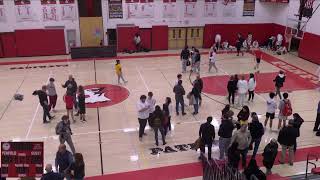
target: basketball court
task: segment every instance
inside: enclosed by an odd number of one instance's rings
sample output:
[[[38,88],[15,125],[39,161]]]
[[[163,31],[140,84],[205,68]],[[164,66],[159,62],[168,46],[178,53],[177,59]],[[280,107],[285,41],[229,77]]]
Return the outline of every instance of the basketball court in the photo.
[[[320,149],[320,139],[313,131],[320,94],[318,90],[318,77],[316,73],[320,59],[318,44],[320,40],[318,28],[320,14],[317,10],[320,5],[320,1],[306,0],[305,9],[314,8],[309,14],[297,15],[298,3],[286,0],[276,1],[261,0],[256,2],[235,0],[202,1],[198,0],[141,1],[128,0],[119,2],[102,0],[83,5],[81,0],[61,0],[34,2],[26,0],[12,2],[0,0],[0,127],[0,142],[44,142],[44,165],[49,163],[54,165],[60,137],[55,132],[56,125],[66,113],[63,97],[66,90],[62,87],[69,75],[73,75],[78,85],[84,86],[86,98],[86,122],[82,122],[76,116],[76,122],[71,124],[72,137],[76,151],[83,154],[85,165],[85,180],[202,180],[204,168],[202,163],[198,158],[201,152],[194,149],[194,143],[198,138],[200,125],[205,122],[208,116],[212,116],[216,132],[215,142],[212,151],[214,160],[219,158],[218,132],[221,121],[221,111],[227,103],[227,83],[231,74],[245,75],[246,80],[250,73],[254,73],[257,84],[254,101],[244,103],[249,106],[251,112],[258,112],[260,123],[265,121],[266,103],[270,92],[274,91],[274,79],[281,69],[287,77],[282,91],[289,93],[294,113],[299,113],[304,120],[297,143],[298,147],[293,166],[278,163],[279,153],[272,171],[274,175],[267,179],[277,179],[279,175],[284,179],[290,179],[297,175],[303,176],[305,172],[308,155],[319,155]],[[153,92],[156,104],[162,106],[166,97],[171,97],[175,108],[173,89],[177,74],[181,73],[180,51],[186,45],[198,47],[201,54],[200,75],[204,83],[202,104],[197,115],[192,115],[193,107],[186,105],[186,116],[178,116],[174,113],[171,118],[172,130],[166,137],[166,145],[155,146],[154,132],[148,125],[142,141],[138,138],[139,126],[136,105],[141,95]],[[267,48],[262,48],[262,58],[259,72],[254,70],[255,56],[249,51],[237,57],[235,50],[218,50],[216,64],[219,71],[208,72],[209,49],[215,41],[215,35],[219,33],[223,40],[227,40],[234,44],[238,32],[245,34],[252,31],[253,36],[261,45],[271,36],[283,35],[283,46],[290,52],[280,55]],[[49,82],[49,78],[54,78],[58,96],[56,112],[51,112],[55,117],[49,124],[42,124],[43,111],[37,96],[31,94]],[[39,6],[60,7],[65,14],[58,16],[44,16],[44,29],[38,28],[31,15],[16,15],[7,9],[32,7],[34,13]],[[267,128],[261,142],[256,159],[259,167],[265,172],[262,162],[262,151],[272,138],[277,139],[279,131],[277,130],[278,118],[275,118],[272,129]],[[183,85],[187,93],[192,90],[191,82],[195,80],[197,74],[190,72],[190,65],[187,72],[183,74]],[[120,59],[124,76],[128,83],[118,84],[114,68],[116,59]],[[131,40],[139,32],[146,52],[135,52],[136,47]],[[25,97],[20,101],[13,98],[15,94],[21,94]],[[308,159],[320,166],[316,156],[312,156]],[[158,21],[161,11],[156,9],[164,7],[162,21]],[[240,107],[232,107],[236,117]],[[17,28],[12,16],[17,16]],[[95,10],[99,1],[100,12]],[[85,49],[80,53],[74,53],[76,49],[80,50]],[[239,15],[237,8],[244,8]],[[92,57],[73,58],[77,56],[88,56]],[[316,180],[320,177],[310,175]],[[78,8],[75,13],[71,8]],[[287,11],[282,13],[281,7]],[[253,151],[249,151],[249,159]],[[101,53],[108,56],[100,57]],[[195,12],[202,12],[201,16]]]

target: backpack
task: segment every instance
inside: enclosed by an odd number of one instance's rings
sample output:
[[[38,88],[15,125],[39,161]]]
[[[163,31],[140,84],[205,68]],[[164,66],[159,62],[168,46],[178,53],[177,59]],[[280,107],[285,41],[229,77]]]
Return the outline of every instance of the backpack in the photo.
[[[284,101],[284,107],[282,113],[284,116],[288,116],[292,115],[292,110],[291,103],[288,99],[287,101]]]

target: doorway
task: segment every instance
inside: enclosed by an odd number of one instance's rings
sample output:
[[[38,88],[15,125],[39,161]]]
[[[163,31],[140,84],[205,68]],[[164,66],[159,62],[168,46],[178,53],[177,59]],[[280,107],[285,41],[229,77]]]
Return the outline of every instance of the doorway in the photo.
[[[67,29],[66,31],[67,43],[67,47],[68,53],[69,53],[72,47],[76,47],[76,30],[74,29]]]
[[[294,55],[297,56],[298,56],[298,52],[300,44],[301,39],[300,41],[300,39],[295,37],[296,36],[293,36],[290,43],[290,48],[289,52]]]

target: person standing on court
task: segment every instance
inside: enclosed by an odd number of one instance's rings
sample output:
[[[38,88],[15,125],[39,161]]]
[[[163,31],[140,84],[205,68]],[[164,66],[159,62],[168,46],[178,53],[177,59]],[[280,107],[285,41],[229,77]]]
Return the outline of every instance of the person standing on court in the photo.
[[[184,111],[184,99],[185,91],[182,85],[182,80],[179,80],[177,85],[174,86],[173,91],[175,93],[176,107],[176,114],[179,115],[179,103],[181,106],[182,115],[186,115],[186,113]]]
[[[73,102],[75,110],[77,111],[78,109],[76,98],[77,90],[78,87],[76,82],[72,75],[69,75],[69,77],[67,81],[66,80],[65,84],[62,85],[63,88],[67,88],[67,91],[70,91],[72,94],[73,98]],[[78,111],[75,115],[76,116],[80,115],[79,114]]]
[[[201,94],[203,89],[203,81],[200,76],[200,74],[197,74],[196,79],[195,81],[194,79],[193,85],[199,92],[199,106],[201,106],[202,100]]]
[[[253,153],[252,158],[254,159],[258,151],[259,146],[261,141],[262,136],[264,135],[264,128],[262,124],[262,123],[259,122],[258,116],[256,112],[252,112],[251,115],[252,121],[249,125],[249,130],[252,138],[251,142],[249,146],[249,150],[252,150],[253,148]],[[254,144],[254,150],[253,147],[253,142]]]
[[[185,73],[186,72],[187,64],[188,60],[189,62],[190,55],[190,51],[188,50],[188,46],[184,46],[186,47],[181,51],[180,57],[182,65],[182,73]]]
[[[202,142],[202,146],[200,148],[201,152],[204,153],[205,153],[205,147],[207,144],[208,150],[208,158],[209,160],[213,159],[211,157],[212,145],[215,138],[215,129],[213,125],[211,123],[213,119],[210,115],[208,118],[207,116],[207,122],[202,124],[201,125],[199,131],[199,137],[200,137]]]
[[[199,75],[200,71],[201,56],[201,55],[199,50],[195,48],[195,50],[194,54],[195,52],[194,57],[194,66],[193,64],[194,68],[194,72],[198,73]]]
[[[241,78],[242,79],[237,82],[238,95],[239,95],[238,105],[241,107],[244,105],[245,97],[245,96],[248,91],[248,83],[245,79],[244,75],[242,75]]]
[[[229,105],[231,105],[231,102],[233,106],[234,104],[235,98],[235,94],[237,90],[237,82],[235,81],[235,77],[232,75],[229,80],[227,85],[228,95],[229,93],[228,98]]]
[[[217,50],[216,49],[212,49],[214,50],[209,54],[209,68],[208,72],[210,73],[213,66],[217,73],[218,71],[218,67],[217,69],[215,62],[216,64],[216,54]]]
[[[279,112],[278,119],[279,117],[278,129],[282,128],[281,127],[281,122],[282,123],[284,124],[282,126],[285,127],[286,125],[286,121],[289,115],[290,116],[292,113],[292,108],[290,100],[288,98],[288,93],[283,93],[283,97],[284,99],[279,102],[279,108],[278,106]]]
[[[247,129],[247,124],[243,124],[240,129],[234,133],[231,140],[231,144],[235,143],[234,142],[238,143],[238,149],[242,157],[242,167],[245,168],[246,166],[246,161],[249,145],[251,141],[252,138],[250,133]]]
[[[54,118],[54,116],[51,116],[49,111],[48,100],[46,91],[48,86],[44,85],[41,90],[37,90],[33,92],[34,97],[36,95],[37,95],[39,99],[39,102],[43,109],[43,123],[49,123],[52,118]],[[49,120],[47,122],[47,118],[48,116]]]
[[[150,127],[152,127],[152,123],[151,118],[153,112],[155,111],[156,101],[153,97],[153,93],[152,92],[148,92],[148,96],[146,102],[148,104],[149,108],[149,116],[148,123]]]
[[[273,81],[274,83],[275,81],[276,95],[279,95],[279,98],[282,99],[281,94],[281,88],[282,88],[285,81],[286,77],[283,71],[281,70],[280,70],[278,75],[277,75]]]
[[[294,156],[294,145],[299,134],[298,133],[298,129],[294,127],[294,121],[290,119],[288,125],[282,128],[279,133],[278,137],[278,141],[280,144],[282,148],[282,150],[281,155],[279,160],[280,164],[284,164],[285,162],[286,152],[288,148],[289,154],[289,156],[288,161],[290,166],[293,166]]]
[[[146,101],[147,97],[145,95],[141,95],[140,98],[140,99],[137,104],[138,117],[139,125],[139,139],[141,142],[143,135],[146,135],[145,130],[146,125],[149,117],[149,106],[147,102]]]
[[[167,132],[170,131],[171,131],[171,120],[172,110],[171,99],[170,97],[166,97],[165,103],[163,105],[163,110],[165,118],[164,131],[165,129],[165,135],[167,135]]]
[[[54,78],[50,78],[49,81],[48,85],[47,86],[47,90],[49,98],[49,112],[51,109],[54,113],[55,112],[55,108],[57,100],[57,95],[55,86],[54,82],[55,80]]]
[[[244,53],[244,51],[243,53],[242,48],[244,40],[239,32],[237,35],[236,47],[237,51],[237,55],[238,57],[241,51],[243,57]]]
[[[158,140],[158,131],[160,131],[162,139],[163,145],[165,145],[166,144],[165,139],[164,120],[165,121],[164,113],[161,109],[159,105],[155,106],[155,110],[152,114],[151,117],[153,126],[152,126],[154,130],[155,136],[155,143],[157,147],[159,145]]]
[[[85,94],[83,86],[79,86],[78,91],[79,91],[78,98],[79,111],[80,117],[80,121],[85,122],[86,122],[85,116],[86,112],[85,101]]]
[[[269,99],[267,101],[267,107],[266,118],[264,124],[265,128],[266,127],[269,119],[270,117],[270,123],[269,125],[271,131],[272,128],[272,124],[273,120],[275,117],[275,112],[277,108],[277,104],[275,100],[274,99],[275,95],[276,96],[274,92],[270,92],[272,93],[269,93]]]
[[[67,180],[71,180],[70,173],[70,168],[72,164],[74,161],[72,153],[67,150],[65,144],[60,144],[59,147],[57,154],[56,152],[55,163],[55,167],[57,171],[58,172],[62,174]]]
[[[85,165],[82,154],[80,153],[75,153],[74,156],[74,161],[71,166],[70,169],[71,177],[75,180],[84,180],[85,174]]]
[[[254,74],[252,73],[250,73],[250,77],[248,81],[248,92],[249,94],[248,103],[251,99],[252,103],[254,98],[254,93],[256,86],[256,81],[254,77]]]
[[[120,62],[120,60],[116,60],[115,69],[116,74],[118,78],[118,84],[120,84],[120,79],[124,82],[122,83],[126,83],[129,82],[125,80],[123,76],[122,68]]]
[[[314,126],[313,131],[315,131],[315,132],[319,130],[320,120],[320,101],[318,102],[317,111],[316,120]]]
[[[76,152],[72,139],[71,134],[72,136],[72,133],[70,125],[69,117],[67,115],[63,115],[60,122],[57,123],[55,130],[56,130],[56,134],[60,136],[59,137],[60,144],[65,144],[63,143],[67,142],[73,154]]]
[[[229,110],[227,112],[223,112],[222,116],[222,120],[220,125],[218,133],[219,137],[219,147],[220,155],[219,159],[223,160],[225,156],[227,156],[228,149],[230,145],[232,134],[235,127],[234,123],[232,121],[233,111]]]

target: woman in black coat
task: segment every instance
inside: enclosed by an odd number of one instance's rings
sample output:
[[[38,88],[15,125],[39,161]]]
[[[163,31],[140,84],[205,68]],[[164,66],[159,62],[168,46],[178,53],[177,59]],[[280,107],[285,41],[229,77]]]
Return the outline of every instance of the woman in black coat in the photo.
[[[267,144],[262,155],[263,157],[263,164],[266,168],[266,173],[267,175],[272,174],[272,172],[271,170],[274,164],[274,162],[276,158],[278,151],[278,144],[276,139],[272,139],[269,144]]]
[[[237,88],[237,81],[236,81],[234,76],[231,76],[229,81],[228,82],[227,87],[229,96],[228,97],[229,104],[231,104],[231,101],[229,100],[232,100],[232,104],[234,105],[235,95]]]
[[[238,170],[238,167],[240,159],[240,151],[238,149],[238,144],[239,143],[235,142],[229,147],[227,154],[228,158],[228,166],[234,170]]]

